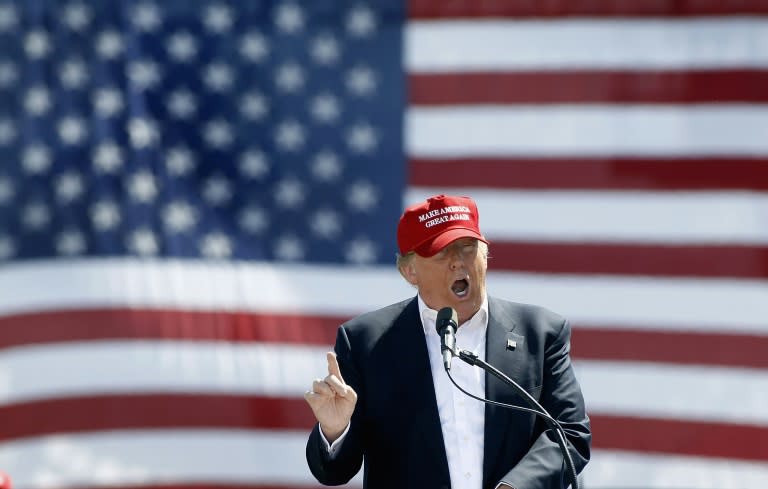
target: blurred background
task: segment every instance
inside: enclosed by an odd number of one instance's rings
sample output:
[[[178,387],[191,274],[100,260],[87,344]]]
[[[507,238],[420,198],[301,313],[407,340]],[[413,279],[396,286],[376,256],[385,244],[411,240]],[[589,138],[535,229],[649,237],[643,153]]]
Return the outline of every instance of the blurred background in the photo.
[[[541,304],[570,318],[574,328],[572,352],[594,427],[594,458],[582,477],[586,488],[760,489],[768,486],[768,6],[766,0],[454,0],[92,1],[0,0],[0,469],[10,474],[17,489],[72,488],[315,488],[303,458],[304,442],[314,420],[301,395],[325,370],[325,357],[341,321],[415,294],[394,269],[396,223],[404,205],[437,193],[470,194],[479,204],[482,228],[491,242],[489,293],[512,300]]]

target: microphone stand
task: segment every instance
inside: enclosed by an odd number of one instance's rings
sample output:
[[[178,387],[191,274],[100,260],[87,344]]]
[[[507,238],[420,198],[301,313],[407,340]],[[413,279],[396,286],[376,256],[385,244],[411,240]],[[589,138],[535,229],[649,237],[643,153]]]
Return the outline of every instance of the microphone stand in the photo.
[[[576,470],[571,456],[567,448],[564,429],[528,392],[498,369],[479,358],[474,353],[456,348],[451,353],[470,365],[477,366],[496,377],[511,387],[514,391],[520,395],[531,408],[503,403],[478,397],[468,392],[456,383],[450,373],[450,369],[445,369],[451,382],[461,391],[468,396],[485,403],[535,414],[543,419],[553,432],[558,445],[561,451],[571,482],[572,489],[579,489]]]

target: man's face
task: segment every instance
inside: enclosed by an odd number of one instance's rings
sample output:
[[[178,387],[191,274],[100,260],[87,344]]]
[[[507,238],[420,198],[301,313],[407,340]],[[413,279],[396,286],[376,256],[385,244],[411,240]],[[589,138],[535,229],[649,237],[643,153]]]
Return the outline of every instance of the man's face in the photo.
[[[422,298],[429,307],[436,310],[450,306],[456,310],[460,324],[472,317],[480,308],[485,298],[486,284],[487,256],[479,249],[479,240],[472,238],[462,238],[451,243],[435,255],[431,257],[414,256],[411,262],[405,267],[404,275],[409,282],[417,287]]]

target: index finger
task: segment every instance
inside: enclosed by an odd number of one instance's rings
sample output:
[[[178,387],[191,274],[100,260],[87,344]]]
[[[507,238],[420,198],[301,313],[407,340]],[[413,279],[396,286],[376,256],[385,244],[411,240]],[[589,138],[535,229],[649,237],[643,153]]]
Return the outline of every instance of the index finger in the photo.
[[[339,365],[336,356],[335,352],[329,351],[327,354],[328,370],[329,374],[334,375],[344,384],[344,380],[341,374]]]

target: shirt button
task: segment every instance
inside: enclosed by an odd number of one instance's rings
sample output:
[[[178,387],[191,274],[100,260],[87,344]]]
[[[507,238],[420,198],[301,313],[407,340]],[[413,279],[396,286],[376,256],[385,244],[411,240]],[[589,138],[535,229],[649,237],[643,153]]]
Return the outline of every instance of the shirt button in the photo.
[[[466,472],[465,475],[466,479],[467,478],[471,477],[471,473],[470,472]]]

